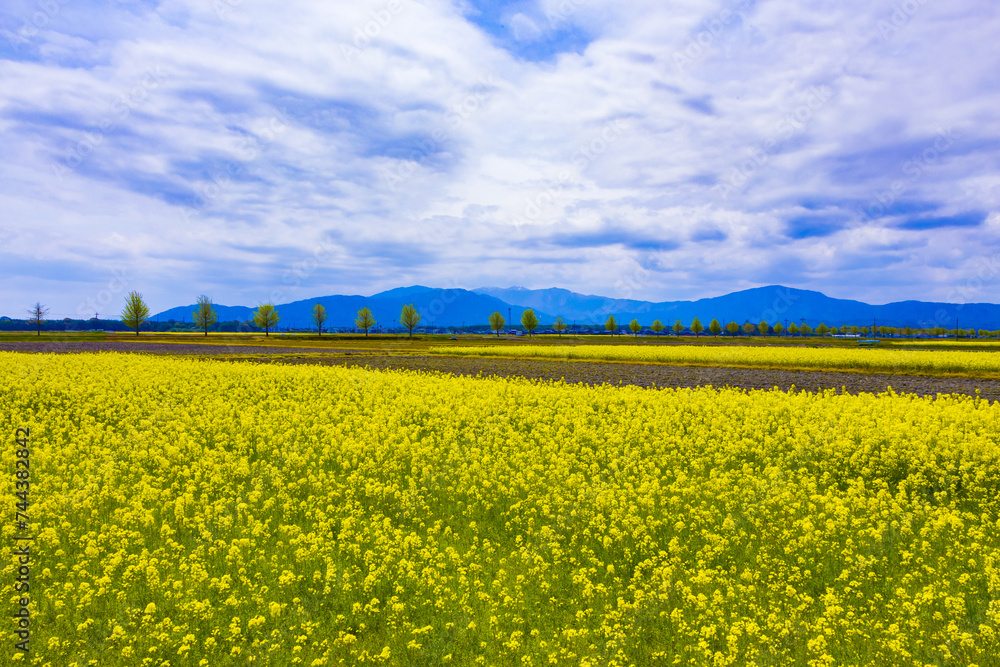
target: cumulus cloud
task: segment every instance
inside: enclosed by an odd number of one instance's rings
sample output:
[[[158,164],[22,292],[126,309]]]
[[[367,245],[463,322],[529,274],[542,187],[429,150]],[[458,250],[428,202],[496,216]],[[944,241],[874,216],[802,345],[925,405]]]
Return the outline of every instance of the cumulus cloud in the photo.
[[[527,0],[515,3],[376,0],[334,6],[294,1],[30,2],[16,0],[0,8],[0,211],[0,246],[5,266],[14,271],[0,308],[14,314],[38,299],[70,317],[120,272],[160,310],[186,302],[207,291],[220,303],[252,303],[275,293],[291,299],[333,293],[369,293],[406,283],[559,285],[576,291],[656,300],[695,298],[776,282],[872,301],[945,297],[970,269],[969,258],[997,253],[1000,146],[995,42],[1000,16],[982,3],[842,3],[817,10],[787,0],[659,3],[597,0]]]

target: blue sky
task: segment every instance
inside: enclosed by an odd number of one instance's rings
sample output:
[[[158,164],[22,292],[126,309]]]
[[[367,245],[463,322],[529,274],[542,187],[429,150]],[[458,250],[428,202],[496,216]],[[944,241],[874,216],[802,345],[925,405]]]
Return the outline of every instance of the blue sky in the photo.
[[[334,293],[369,294],[400,285],[558,287],[621,298],[667,300],[700,298],[775,282],[880,304],[895,300],[998,301],[1000,232],[1000,50],[1000,5],[985,0],[636,2],[529,0],[514,3],[389,0],[330,3],[265,0],[120,0],[116,2],[7,0],[0,9],[0,314],[17,315],[39,300],[57,317],[119,313],[128,290],[142,291],[154,312],[190,302],[203,293],[226,305],[284,302]]]

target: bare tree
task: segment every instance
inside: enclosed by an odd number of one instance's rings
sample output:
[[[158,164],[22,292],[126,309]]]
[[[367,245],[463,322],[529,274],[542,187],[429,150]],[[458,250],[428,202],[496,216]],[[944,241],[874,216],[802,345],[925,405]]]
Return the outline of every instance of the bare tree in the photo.
[[[45,316],[50,311],[39,302],[37,302],[32,308],[27,311],[29,313],[30,317],[28,321],[32,322],[36,325],[37,335],[40,336],[40,330],[41,324],[44,320]]]

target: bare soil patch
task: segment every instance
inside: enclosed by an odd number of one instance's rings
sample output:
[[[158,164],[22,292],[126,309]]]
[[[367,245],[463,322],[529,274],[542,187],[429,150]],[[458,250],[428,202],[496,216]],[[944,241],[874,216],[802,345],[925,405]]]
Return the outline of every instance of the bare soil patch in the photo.
[[[988,379],[846,373],[835,372],[764,370],[712,367],[689,367],[642,364],[505,359],[490,359],[463,357],[420,356],[400,357],[351,355],[352,357],[260,359],[277,363],[307,363],[327,365],[335,364],[383,369],[403,369],[439,372],[470,376],[476,375],[509,377],[516,376],[541,380],[563,380],[569,383],[632,385],[646,387],[669,387],[726,386],[747,389],[792,389],[818,391],[830,389],[853,394],[862,392],[881,393],[891,387],[895,392],[928,395],[959,393],[974,396],[978,389],[982,398],[993,401],[1000,400],[1000,380]]]

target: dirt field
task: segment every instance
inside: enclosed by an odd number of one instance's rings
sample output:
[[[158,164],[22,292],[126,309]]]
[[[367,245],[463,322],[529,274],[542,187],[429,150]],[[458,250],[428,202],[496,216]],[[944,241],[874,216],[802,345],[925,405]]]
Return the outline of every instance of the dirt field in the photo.
[[[560,380],[598,385],[603,383],[652,387],[732,386],[747,389],[795,388],[813,391],[831,389],[853,393],[866,392],[880,393],[891,387],[897,392],[924,395],[956,393],[975,395],[978,389],[982,398],[994,401],[1000,400],[1000,380],[892,375],[867,375],[852,373],[737,369],[540,360],[494,359],[430,356],[386,356],[360,350],[300,348],[232,345],[74,341],[70,342],[32,342],[0,343],[0,350],[69,353],[104,351],[191,355],[275,355],[248,360],[260,363],[286,363],[335,364],[384,369],[404,369],[470,375],[520,376],[531,379]],[[286,356],[297,353],[312,353],[310,357]]]
[[[394,368],[471,375],[521,376],[532,379],[551,380],[564,380],[571,383],[634,385],[648,387],[692,387],[706,385],[718,387],[728,386],[750,389],[792,388],[814,391],[828,389],[845,390],[852,394],[862,392],[880,393],[891,387],[895,392],[928,395],[955,393],[975,395],[978,388],[983,399],[1000,400],[1000,380],[938,377],[877,375],[830,372],[814,372],[644,365],[621,363],[605,363],[425,356],[401,357],[366,357],[352,354],[352,357],[259,359],[260,362],[366,366],[375,369]]]

